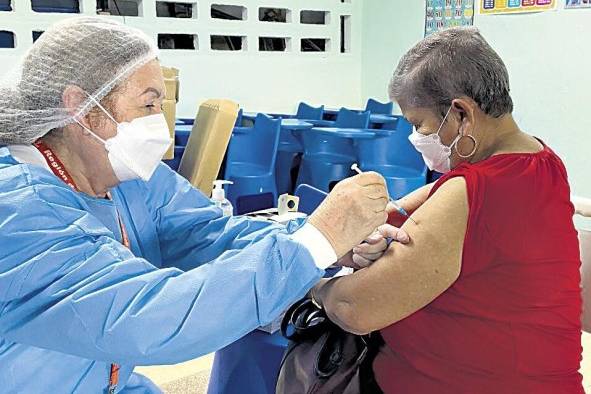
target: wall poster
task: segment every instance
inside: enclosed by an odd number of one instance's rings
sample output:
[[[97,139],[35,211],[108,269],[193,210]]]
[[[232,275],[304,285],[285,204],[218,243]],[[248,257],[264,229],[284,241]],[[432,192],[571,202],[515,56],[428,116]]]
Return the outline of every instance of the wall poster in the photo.
[[[556,9],[557,4],[557,0],[480,0],[480,14],[499,14],[522,13],[538,12],[552,10]]]
[[[565,8],[569,9],[582,8],[591,8],[591,0],[566,0],[566,3]]]
[[[426,0],[425,37],[437,31],[443,30],[446,28],[456,26],[469,26],[473,24],[474,10],[474,0]]]

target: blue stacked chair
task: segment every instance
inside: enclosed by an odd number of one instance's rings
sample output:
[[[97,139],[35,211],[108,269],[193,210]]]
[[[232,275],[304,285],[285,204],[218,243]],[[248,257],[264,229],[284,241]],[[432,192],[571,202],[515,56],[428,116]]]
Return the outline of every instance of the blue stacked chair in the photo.
[[[246,213],[250,210],[248,206],[252,204],[252,197],[259,196],[273,202],[268,208],[276,205],[277,197],[277,188],[275,178],[275,168],[277,151],[279,143],[279,138],[281,119],[275,120],[264,114],[258,114],[253,128],[235,128],[228,148],[225,172],[225,179],[234,182],[233,186],[229,184],[227,197],[233,205],[236,214]]]
[[[303,102],[299,103],[295,118],[305,120],[321,120],[323,116],[324,109],[324,105],[317,107],[313,107]]]
[[[174,158],[169,160],[164,160],[164,163],[168,165],[172,169],[175,171],[178,171],[179,166],[190,136],[193,126],[192,124],[187,124],[190,119],[177,119],[175,127],[174,150]],[[193,122],[192,118],[190,122]]]
[[[243,126],[243,110],[241,107],[238,112],[238,114],[235,123],[235,127],[239,127]]]
[[[176,121],[176,125],[193,125],[194,123],[194,118],[177,118]]]
[[[323,191],[327,192],[339,181],[353,175],[350,167],[356,160],[356,153],[351,139],[317,133],[313,129],[303,133],[302,138],[304,149],[304,153],[297,184],[309,184]],[[337,116],[335,127],[339,128],[368,129],[370,112],[359,112],[341,108]]]
[[[421,155],[407,139],[412,130],[412,126],[402,117],[397,117],[396,128],[392,130],[376,130],[376,139],[359,140],[356,146],[359,160],[359,167],[364,171],[374,171],[383,175],[386,180],[389,193],[392,198],[397,199],[424,185],[427,178],[427,169]]]
[[[175,128],[175,146],[181,146],[185,147],[188,143],[193,126],[194,125],[183,124],[185,125],[176,125]]]
[[[174,155],[173,159],[167,160],[163,160],[164,163],[169,166],[172,170],[177,171],[178,171],[180,164],[181,160],[185,150],[185,146],[176,146],[175,144],[174,151]]]
[[[368,111],[373,114],[378,114],[391,115],[393,110],[393,102],[383,103],[371,98],[367,101],[366,107],[366,111]]]
[[[295,196],[300,198],[299,204],[298,211],[310,215],[323,201],[327,195],[326,193],[318,189],[306,184],[301,184],[303,185],[299,185],[295,191]]]
[[[297,179],[297,159],[303,152],[303,147],[299,139],[289,132],[281,132],[276,165],[276,181],[279,194],[292,193],[294,180],[292,177],[292,172]],[[299,104],[295,118],[303,120],[321,120],[323,115],[324,106],[318,107],[313,107],[303,102]]]

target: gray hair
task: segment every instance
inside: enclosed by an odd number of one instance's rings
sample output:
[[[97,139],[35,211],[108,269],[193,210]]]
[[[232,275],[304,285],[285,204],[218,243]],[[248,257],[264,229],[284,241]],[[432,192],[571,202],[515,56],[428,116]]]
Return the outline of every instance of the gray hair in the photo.
[[[439,114],[444,115],[453,99],[463,96],[471,97],[488,116],[499,117],[513,111],[513,104],[510,94],[509,79],[506,67],[499,56],[484,39],[476,27],[454,27],[432,34],[418,43],[403,56],[396,69],[389,85],[390,98],[394,101],[415,107],[432,108]]]

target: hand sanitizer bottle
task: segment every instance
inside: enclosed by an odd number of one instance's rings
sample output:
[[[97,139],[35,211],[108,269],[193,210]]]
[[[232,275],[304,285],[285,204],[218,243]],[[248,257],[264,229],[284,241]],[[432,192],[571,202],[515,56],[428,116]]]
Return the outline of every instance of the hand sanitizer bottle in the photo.
[[[233,216],[233,207],[229,200],[226,199],[225,195],[225,191],[223,188],[223,184],[233,184],[233,182],[224,180],[217,180],[213,182],[214,188],[212,192],[212,196],[211,200],[215,203],[216,206],[223,210],[223,216]]]

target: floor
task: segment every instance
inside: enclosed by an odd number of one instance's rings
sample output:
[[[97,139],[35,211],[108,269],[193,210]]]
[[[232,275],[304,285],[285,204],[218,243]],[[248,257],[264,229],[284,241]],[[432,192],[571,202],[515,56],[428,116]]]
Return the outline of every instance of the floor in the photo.
[[[161,388],[167,394],[205,394],[207,391],[207,386],[211,369],[213,362],[213,354],[183,363],[174,365],[164,366],[138,367],[134,370],[148,377]]]
[[[207,390],[207,385],[213,360],[213,355],[207,356],[184,363],[170,366],[164,366],[142,367],[135,369],[140,373],[146,375],[162,388],[165,394],[205,394]],[[583,361],[581,365],[581,372],[584,377],[584,386],[587,393],[591,394],[591,334],[583,334]]]

